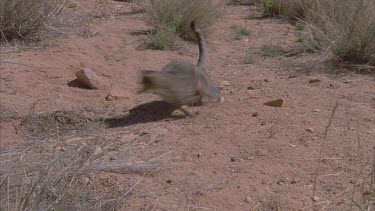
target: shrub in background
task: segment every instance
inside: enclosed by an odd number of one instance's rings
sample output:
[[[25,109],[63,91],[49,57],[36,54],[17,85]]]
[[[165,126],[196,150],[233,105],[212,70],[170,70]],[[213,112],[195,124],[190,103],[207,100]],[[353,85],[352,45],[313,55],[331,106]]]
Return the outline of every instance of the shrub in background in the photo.
[[[0,35],[1,41],[14,39],[17,38],[24,38],[29,37],[35,35],[43,29],[45,23],[53,16],[57,14],[61,11],[63,7],[66,3],[66,0],[0,0]]]
[[[375,1],[371,0],[315,0],[310,2],[306,5],[308,8],[306,18],[309,27],[312,31],[313,36],[316,42],[317,47],[323,50],[328,50],[343,60],[355,63],[367,63],[375,66]]]
[[[180,39],[178,35],[174,26],[166,26],[164,28],[150,32],[147,35],[147,39],[145,43],[145,47],[149,49],[161,50],[168,49],[174,49],[178,48],[180,43]]]
[[[207,35],[209,31],[209,27],[222,15],[219,9],[217,4],[212,0],[149,0],[144,5],[146,13],[148,20],[155,28],[157,32],[164,31],[168,32],[172,29],[175,30],[175,34],[184,39],[195,39],[195,35],[191,32],[190,25],[191,21],[195,20],[197,24],[204,34]]]
[[[371,0],[259,0],[259,4],[265,16],[277,16],[294,20],[301,20],[305,23],[308,30],[313,38],[315,48],[329,52],[334,56],[348,62],[364,64],[375,65],[375,1]],[[297,21],[297,28],[300,28]]]
[[[294,19],[299,18],[304,16],[304,2],[307,0],[259,0],[259,2],[258,3],[263,11],[263,15],[268,16],[281,16],[281,17]]]

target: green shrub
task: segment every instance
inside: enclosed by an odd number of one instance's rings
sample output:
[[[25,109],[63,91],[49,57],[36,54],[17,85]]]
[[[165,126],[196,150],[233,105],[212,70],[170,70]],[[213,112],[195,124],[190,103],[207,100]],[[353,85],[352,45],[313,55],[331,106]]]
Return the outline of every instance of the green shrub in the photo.
[[[242,26],[239,26],[235,25],[231,27],[233,28],[231,29],[233,29],[235,34],[234,38],[235,40],[239,40],[246,36],[250,36],[251,35],[251,31],[246,28]]]
[[[261,49],[262,55],[268,57],[278,57],[283,55],[283,50],[280,46],[274,45],[263,45]]]
[[[246,54],[243,61],[244,64],[255,64],[256,60],[255,56],[254,55],[250,53],[246,53]]]
[[[191,32],[190,25],[191,21],[195,20],[205,35],[209,32],[209,27],[219,18],[221,14],[213,0],[148,0],[144,5],[149,22],[154,26],[156,30],[165,30],[166,27],[174,27],[176,30],[176,34],[185,39],[195,39],[195,35]]]
[[[300,20],[299,19],[296,23],[296,29],[300,31],[303,31],[305,28],[305,24]]]
[[[60,12],[67,0],[0,0],[0,34],[1,41],[14,39],[20,38],[24,38],[35,35],[41,31],[44,27],[46,22],[52,17]]]
[[[162,50],[167,48],[171,49],[175,49],[179,47],[179,43],[180,39],[178,35],[174,26],[166,26],[168,27],[160,28],[147,34],[146,48],[151,49],[158,50]]]

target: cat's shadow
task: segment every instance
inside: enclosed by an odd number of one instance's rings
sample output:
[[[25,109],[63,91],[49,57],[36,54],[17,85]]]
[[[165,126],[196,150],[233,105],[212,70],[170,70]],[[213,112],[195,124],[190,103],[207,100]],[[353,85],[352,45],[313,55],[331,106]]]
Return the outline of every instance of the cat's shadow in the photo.
[[[110,128],[120,127],[124,127],[141,123],[154,122],[162,120],[178,119],[185,118],[185,115],[172,115],[173,111],[177,108],[164,101],[153,101],[151,102],[145,103],[137,106],[131,109],[127,115],[126,115],[104,119],[103,122]]]

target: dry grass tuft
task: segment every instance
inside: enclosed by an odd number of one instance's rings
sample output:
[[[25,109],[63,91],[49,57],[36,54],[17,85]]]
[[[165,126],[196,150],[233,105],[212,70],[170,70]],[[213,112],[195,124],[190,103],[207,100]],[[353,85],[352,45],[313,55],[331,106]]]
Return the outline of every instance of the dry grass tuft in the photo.
[[[26,1],[22,0],[1,0],[0,3],[0,40],[4,41],[15,39],[31,37],[37,35],[45,26],[46,22],[50,20],[54,16],[60,13],[62,9],[66,3],[66,0],[30,0]]]
[[[306,15],[306,20],[311,30],[316,41],[316,44],[319,49],[330,52],[332,56],[337,57],[347,62],[362,64],[375,65],[375,2],[371,0],[359,0],[355,1],[347,0],[316,0],[311,2],[307,5],[309,9]]]
[[[100,186],[96,186],[95,178],[100,178],[103,172],[112,172],[118,174],[138,174],[145,175],[146,173],[155,171],[161,168],[167,162],[160,159],[142,162],[129,162],[133,159],[130,149],[136,148],[137,142],[116,142],[108,143],[104,138],[101,145],[74,144],[61,144],[52,150],[45,149],[46,143],[37,142],[11,149],[1,148],[0,165],[1,172],[0,179],[0,210],[11,210],[15,209],[22,210],[116,210],[121,209],[124,200],[128,194],[132,192],[135,187],[140,181],[130,184],[116,183],[116,180],[110,183],[112,191],[108,191]]]
[[[28,132],[29,138],[35,140],[43,140],[49,138],[54,138],[62,136],[75,135],[84,133],[88,133],[92,131],[96,130],[100,127],[100,123],[99,119],[95,119],[91,114],[80,111],[58,111],[50,112],[32,113],[22,118],[22,122],[21,124]]]
[[[304,1],[306,0],[259,0],[259,3],[260,7],[263,11],[263,15],[266,16],[279,16],[287,18],[293,18],[293,19],[304,16]]]
[[[302,0],[260,0],[260,6],[265,16],[278,16],[301,21],[297,21],[297,26],[300,31],[305,29],[313,38],[314,42],[313,46],[317,50],[325,52],[325,59],[338,59],[353,64],[353,67],[359,67],[363,69],[375,70],[375,2],[372,0],[314,0],[310,1]],[[298,32],[297,37],[299,42],[304,42],[304,38],[301,36],[303,32]],[[301,23],[305,23],[305,27],[301,28]]]
[[[185,39],[195,40],[196,38],[190,28],[190,23],[195,20],[206,37],[210,31],[210,27],[221,15],[218,5],[212,0],[148,0],[144,5],[147,17],[148,20],[155,29],[155,33],[149,35],[149,39],[151,43],[155,43],[148,46],[155,49],[163,49],[163,46],[174,46],[178,37]]]

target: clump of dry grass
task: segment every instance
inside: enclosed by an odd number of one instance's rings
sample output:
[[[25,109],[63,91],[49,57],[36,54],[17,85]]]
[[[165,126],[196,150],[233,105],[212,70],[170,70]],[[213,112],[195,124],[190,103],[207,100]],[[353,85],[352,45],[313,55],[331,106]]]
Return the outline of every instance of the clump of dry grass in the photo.
[[[313,36],[319,49],[331,52],[333,56],[338,57],[345,61],[364,64],[375,65],[375,2],[371,0],[358,0],[354,1],[348,0],[314,0],[307,4],[308,10],[306,17],[306,21],[312,31]]]
[[[88,133],[98,129],[100,125],[100,121],[91,116],[88,112],[75,110],[68,111],[63,110],[59,111],[47,112],[42,112],[36,113],[32,111],[30,114],[22,118],[22,126],[27,130],[29,138],[35,140],[43,140],[49,138],[54,138],[60,136],[65,136],[75,134],[84,133]]]
[[[148,38],[161,38],[154,41],[161,44],[160,39],[162,38],[167,41],[165,45],[168,45],[168,40],[175,42],[175,36],[185,39],[196,39],[190,28],[190,23],[194,20],[206,36],[209,32],[209,28],[221,15],[218,5],[212,0],[149,0],[143,4],[148,20],[156,29],[154,34],[150,34]],[[158,49],[162,49],[160,45],[156,45]],[[164,35],[168,37],[166,38],[157,35]]]
[[[279,16],[296,20],[303,20],[296,23],[302,22],[306,24],[306,29],[311,35],[314,41],[315,49],[328,53],[326,59],[338,58],[344,61],[364,65],[369,68],[375,70],[375,17],[375,2],[371,0],[314,0],[310,1],[302,0],[260,0],[259,4],[263,11],[264,15],[269,16]],[[300,31],[297,35],[299,41],[303,42]]]
[[[53,150],[49,150],[44,146],[48,143],[35,142],[15,148],[2,148],[0,160],[0,203],[0,210],[116,210],[121,209],[125,196],[131,193],[140,180],[132,184],[124,184],[120,187],[116,186],[113,190],[109,192],[98,187],[92,180],[95,176],[104,172],[122,174],[139,174],[144,175],[149,172],[153,172],[159,169],[165,164],[164,160],[159,159],[143,162],[134,162],[129,149],[135,149],[137,145],[137,141],[125,142],[120,142],[112,141],[110,144],[104,137],[100,145],[74,144],[70,144],[62,143],[55,146]]]
[[[305,0],[259,0],[259,3],[258,3],[263,11],[263,15],[268,16],[279,16],[287,18],[293,18],[293,19],[304,16],[304,4]]]
[[[0,41],[22,38],[30,37],[37,34],[45,27],[45,23],[54,16],[60,13],[62,9],[66,3],[66,0],[1,0],[0,3]]]

